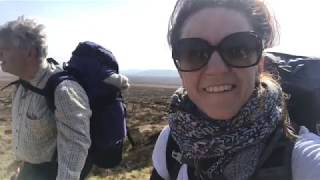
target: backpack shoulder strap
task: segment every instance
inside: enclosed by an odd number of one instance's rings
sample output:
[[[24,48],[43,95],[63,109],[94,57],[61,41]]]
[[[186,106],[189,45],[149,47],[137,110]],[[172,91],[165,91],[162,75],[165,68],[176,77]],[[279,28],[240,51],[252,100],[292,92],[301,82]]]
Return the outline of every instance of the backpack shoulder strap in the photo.
[[[18,83],[22,85],[25,88],[37,94],[44,96],[46,99],[48,107],[52,110],[55,110],[54,99],[54,92],[56,88],[62,81],[67,80],[75,80],[75,78],[65,71],[61,71],[52,75],[48,80],[44,88],[42,89],[36,87],[32,85],[28,82],[20,79]]]
[[[55,110],[54,95],[55,90],[56,88],[62,81],[67,80],[75,80],[75,81],[77,80],[66,71],[62,71],[57,73],[56,73],[51,76],[48,80],[46,84],[46,85],[43,90],[45,93],[46,100],[48,105],[50,109]]]
[[[167,144],[166,153],[166,162],[168,171],[171,178],[172,179],[177,179],[179,171],[182,165],[180,161],[181,159],[181,155],[180,150],[178,145],[173,139],[171,135],[171,133],[169,133]]]
[[[275,132],[274,132],[272,136],[268,141],[265,150],[263,151],[257,166],[256,170],[259,170],[265,163],[272,153],[276,147],[283,134],[279,128],[277,128]]]
[[[21,85],[26,89],[30,90],[35,93],[39,94],[43,96],[46,96],[46,92],[42,89],[36,87],[32,85],[28,82],[23,80],[21,80],[19,81],[20,85]]]
[[[265,150],[263,151],[258,164],[255,172],[250,179],[253,180],[260,179],[258,180],[271,179],[282,179],[287,180],[291,179],[291,153],[293,144],[290,140],[286,138],[281,127],[279,127],[270,138],[267,142]]]
[[[178,178],[179,172],[182,166],[183,165],[181,161],[182,157],[181,151],[178,145],[172,137],[170,132],[168,138],[166,150],[166,161],[168,172],[170,176],[170,178],[175,180],[176,179]],[[195,169],[194,167],[188,166],[187,165],[187,169],[188,179],[193,180],[198,179],[196,176]]]

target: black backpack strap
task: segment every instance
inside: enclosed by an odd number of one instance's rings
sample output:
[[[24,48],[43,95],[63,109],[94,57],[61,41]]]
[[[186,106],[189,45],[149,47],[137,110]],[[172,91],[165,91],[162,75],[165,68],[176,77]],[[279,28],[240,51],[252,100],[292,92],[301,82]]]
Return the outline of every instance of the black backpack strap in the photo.
[[[278,128],[277,128],[271,138],[267,143],[266,147],[262,153],[262,154],[259,160],[256,170],[257,172],[263,166],[274,150],[278,144],[280,139],[283,134],[282,130]]]
[[[2,91],[7,88],[13,85],[19,86],[20,85],[24,87],[25,89],[30,90],[36,93],[44,96],[46,95],[44,91],[43,90],[36,87],[32,85],[28,82],[24,80],[20,79],[17,80],[12,82],[11,82],[4,87],[0,89],[0,91]]]
[[[182,164],[181,160],[182,156],[180,149],[178,145],[174,140],[171,135],[171,133],[169,133],[166,150],[166,161],[167,169],[171,179],[177,179],[178,175],[179,172],[182,165]],[[195,171],[193,167],[187,166],[188,179],[193,180],[197,179],[195,176]]]
[[[1,87],[0,91],[2,91],[7,88],[13,85],[20,86],[18,85],[22,85],[25,88],[34,92],[38,94],[44,95],[42,90],[33,86],[28,82],[24,80],[20,79],[17,80],[12,82],[11,82],[2,88]]]
[[[55,110],[54,95],[54,93],[56,88],[62,81],[67,80],[72,80],[76,81],[77,80],[66,71],[62,71],[57,73],[56,73],[51,76],[48,80],[46,84],[46,85],[43,90],[45,93],[46,100],[48,105],[50,109]]]
[[[32,85],[28,82],[23,80],[20,80],[20,83],[25,89],[30,90],[35,93],[39,94],[43,96],[46,96],[46,92],[42,89],[36,87]]]
[[[51,64],[58,65],[60,64],[54,59],[52,58],[47,58],[47,62]]]
[[[182,165],[181,162],[178,162],[181,160],[181,155],[180,150],[178,145],[173,139],[171,135],[171,133],[169,133],[166,150],[166,163],[169,174],[171,179],[177,179],[179,171]],[[180,158],[180,160],[178,159]]]
[[[293,143],[285,137],[282,127],[278,127],[271,137],[267,142],[265,150],[263,151],[256,169],[255,173],[251,176],[250,180],[262,179],[260,180],[269,179],[285,179],[283,180],[291,179],[291,152],[293,147]]]
[[[23,80],[19,80],[15,82],[12,83],[17,84],[19,84],[23,86],[26,89],[30,90],[35,93],[41,95],[45,97],[47,102],[48,107],[52,110],[55,110],[54,99],[54,92],[56,88],[62,81],[67,80],[75,80],[69,73],[65,71],[62,71],[52,75],[48,80],[44,88],[42,89],[36,87],[32,85],[28,82]]]

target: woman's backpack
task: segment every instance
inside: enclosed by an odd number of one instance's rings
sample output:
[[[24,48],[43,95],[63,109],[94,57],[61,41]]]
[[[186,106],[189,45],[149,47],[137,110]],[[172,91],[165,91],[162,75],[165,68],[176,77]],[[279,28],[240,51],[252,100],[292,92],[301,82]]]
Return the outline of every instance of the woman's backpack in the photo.
[[[278,73],[280,80],[281,85],[284,91],[289,95],[288,106],[288,110],[291,121],[295,124],[299,126],[305,126],[311,131],[316,134],[320,135],[320,75],[319,71],[320,67],[320,59],[315,57],[297,56],[283,53],[273,52],[267,52],[265,60],[265,65],[266,71],[270,71],[272,73]]]
[[[103,80],[115,73],[118,74],[119,70],[118,64],[115,58],[111,52],[103,47],[95,43],[86,41],[80,43],[73,52],[70,61],[63,65],[63,71],[53,74],[49,79],[44,89],[39,89],[23,81],[20,82],[23,86],[35,92],[44,96],[50,109],[54,110],[54,92],[57,86],[64,80],[73,80],[78,82],[84,89],[89,99],[90,107],[92,111],[92,115],[90,121],[90,128],[91,146],[88,155],[93,161],[93,163],[102,168],[112,168],[119,164],[122,159],[122,148],[124,139],[126,135],[126,110],[121,93],[121,91],[118,87],[103,82]],[[48,57],[47,61],[50,63],[59,64],[53,59]]]
[[[279,78],[283,90],[288,96],[287,108],[292,125],[298,130],[300,126],[305,126],[312,132],[319,135],[320,131],[320,75],[319,71],[320,67],[320,59],[315,57],[298,56],[284,53],[274,52],[267,52],[265,58],[265,70]],[[294,146],[294,142],[285,137],[284,133],[280,131],[279,135],[275,135],[271,138],[274,142],[269,142],[267,148],[262,154],[259,164],[261,165],[256,172],[253,178],[261,180],[268,179],[292,179],[291,166],[291,160],[292,150]]]

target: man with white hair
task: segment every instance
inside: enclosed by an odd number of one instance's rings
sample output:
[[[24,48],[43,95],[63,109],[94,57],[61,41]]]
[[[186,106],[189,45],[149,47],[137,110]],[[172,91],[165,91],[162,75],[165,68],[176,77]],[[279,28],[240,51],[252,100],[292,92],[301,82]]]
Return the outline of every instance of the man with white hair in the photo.
[[[31,180],[42,179],[74,180],[83,179],[87,175],[92,166],[86,159],[91,142],[90,135],[90,123],[91,111],[86,93],[82,87],[77,82],[70,80],[65,80],[58,85],[54,93],[55,101],[55,112],[51,111],[47,105],[45,97],[33,92],[22,86],[18,86],[12,102],[12,118],[13,146],[17,160],[24,162],[17,176],[18,180],[33,179]],[[20,16],[17,20],[11,21],[6,23],[0,27],[0,55],[1,67],[3,71],[14,75],[40,89],[44,88],[49,77],[55,73],[62,70],[46,61],[47,49],[46,35],[43,30],[44,26],[31,19],[27,19]]]

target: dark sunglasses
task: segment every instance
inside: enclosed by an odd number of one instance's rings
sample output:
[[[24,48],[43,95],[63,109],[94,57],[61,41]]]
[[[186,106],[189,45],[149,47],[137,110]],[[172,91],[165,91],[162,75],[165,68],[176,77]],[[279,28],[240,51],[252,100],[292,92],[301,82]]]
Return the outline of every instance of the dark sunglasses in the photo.
[[[225,64],[231,67],[240,68],[245,68],[253,66],[259,63],[262,53],[262,41],[256,33],[252,32],[238,32],[229,35],[222,39],[218,45],[212,45],[207,41],[200,38],[184,38],[179,40],[172,45],[172,57],[176,66],[179,71],[189,72],[198,70],[202,68],[207,65],[213,52],[217,51]]]

